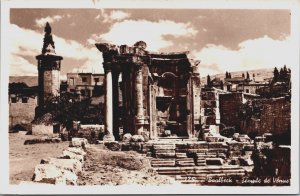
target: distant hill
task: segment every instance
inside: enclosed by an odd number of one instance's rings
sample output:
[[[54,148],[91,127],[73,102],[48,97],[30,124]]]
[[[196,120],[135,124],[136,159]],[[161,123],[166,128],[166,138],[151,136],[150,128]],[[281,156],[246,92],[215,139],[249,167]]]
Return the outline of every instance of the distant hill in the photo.
[[[12,82],[18,83],[22,83],[22,82],[26,83],[29,86],[37,86],[38,84],[38,77],[36,76],[9,76],[9,83],[14,83]]]
[[[252,70],[239,71],[233,72],[227,71],[231,73],[231,77],[241,77],[244,72],[246,78],[246,73],[248,72],[250,76],[250,79],[254,78],[253,77],[253,73],[255,74],[255,78],[260,79],[268,79],[273,77],[273,74],[274,68],[270,68],[266,69],[262,69]],[[210,75],[211,79],[218,78],[220,78],[222,81],[225,77],[225,73],[220,73],[222,74]],[[202,79],[201,80],[202,84],[205,83],[206,83],[206,77],[208,76],[204,76],[200,78]]]

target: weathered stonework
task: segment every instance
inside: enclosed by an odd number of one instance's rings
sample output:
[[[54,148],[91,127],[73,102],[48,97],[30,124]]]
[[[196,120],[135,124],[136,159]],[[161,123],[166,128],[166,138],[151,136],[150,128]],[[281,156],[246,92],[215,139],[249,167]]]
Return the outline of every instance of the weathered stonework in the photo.
[[[60,76],[61,60],[64,59],[60,56],[56,55],[55,50],[54,42],[52,38],[51,29],[49,23],[47,23],[45,29],[45,33],[44,42],[42,50],[42,54],[36,56],[36,58],[38,62],[38,84],[39,88],[38,99],[38,105],[41,106],[48,100],[55,96],[58,96],[60,92]]]
[[[118,46],[105,43],[97,43],[96,46],[98,50],[102,52],[104,61],[103,65],[105,72],[106,99],[105,125],[107,134],[114,135],[115,139],[120,140],[119,127],[123,127],[124,133],[128,133],[142,135],[149,135],[150,139],[154,139],[165,134],[165,130],[170,130],[172,135],[187,137],[195,137],[196,133],[196,129],[200,129],[200,113],[201,99],[200,94],[201,90],[200,85],[199,61],[194,61],[188,58],[188,52],[176,53],[152,53],[146,50],[146,42],[140,41],[132,47],[125,45]],[[120,107],[118,103],[120,95],[123,99]],[[122,82],[118,82],[118,77],[122,77]]]

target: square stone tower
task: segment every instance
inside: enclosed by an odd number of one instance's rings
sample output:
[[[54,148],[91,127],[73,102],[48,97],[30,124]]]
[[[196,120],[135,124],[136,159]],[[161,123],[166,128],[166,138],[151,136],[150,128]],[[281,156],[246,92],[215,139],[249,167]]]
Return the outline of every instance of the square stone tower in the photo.
[[[49,100],[54,97],[59,95],[60,91],[60,76],[61,60],[64,58],[55,54],[55,47],[51,32],[51,27],[47,21],[45,28],[45,33],[43,46],[42,50],[42,54],[36,56],[36,58],[38,62],[38,86],[39,90],[38,97],[38,106],[42,106],[48,100]]]

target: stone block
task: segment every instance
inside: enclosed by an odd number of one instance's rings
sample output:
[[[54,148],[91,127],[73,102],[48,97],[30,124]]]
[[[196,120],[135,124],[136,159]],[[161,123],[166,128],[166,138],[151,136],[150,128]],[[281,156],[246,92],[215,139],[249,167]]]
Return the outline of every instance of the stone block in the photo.
[[[76,174],[70,171],[62,169],[59,168],[54,165],[50,164],[40,164],[36,166],[34,172],[33,181],[38,182],[60,185],[76,185],[77,178]]]
[[[155,157],[158,158],[175,158],[175,151],[174,150],[172,151],[163,151],[155,152]]]
[[[131,142],[144,142],[144,137],[141,135],[133,135],[131,138]]]
[[[69,150],[64,150],[61,156],[60,156],[57,158],[64,159],[75,159],[81,162],[82,164],[84,160],[84,156],[82,155],[77,154],[73,152],[67,151]]]
[[[171,130],[165,130],[164,132],[164,136],[169,137],[167,136],[171,136]]]
[[[242,151],[228,151],[227,154],[228,157],[237,157],[242,156]]]
[[[225,142],[209,142],[208,145],[209,148],[214,148],[212,149],[219,148],[226,148],[227,146]]]
[[[194,159],[190,158],[187,158],[183,159],[177,159],[176,162],[176,166],[185,167],[191,166],[195,166],[195,164]]]
[[[213,136],[207,136],[206,139],[207,142],[224,142],[224,138],[223,137]]]
[[[239,138],[239,133],[234,133],[232,137],[234,140],[237,140],[238,136]]]
[[[252,159],[250,157],[246,156],[244,157],[240,157],[239,160],[241,166],[250,166],[254,165],[254,163]]]
[[[142,148],[142,143],[140,142],[130,142],[130,149],[134,151],[141,152]]]
[[[69,147],[67,150],[76,154],[85,156],[86,154],[86,152],[82,149],[84,148],[74,147]]]
[[[239,142],[246,142],[244,143],[249,142],[250,144],[251,140],[248,136],[249,135],[239,135],[239,136],[236,140]]]
[[[187,144],[183,144],[177,143],[176,145],[175,143],[175,148],[176,152],[180,152],[184,153],[187,152],[188,146]]]
[[[128,143],[122,143],[121,146],[121,150],[124,151],[134,151],[141,152],[142,150],[142,143],[140,142],[132,142]],[[146,151],[145,153],[147,153]]]
[[[228,149],[232,151],[242,151],[244,147],[244,143],[232,141],[233,142],[228,142],[227,145],[228,145]]]
[[[129,133],[127,133],[123,135],[122,140],[124,142],[130,142],[132,135]]]
[[[187,145],[188,149],[208,149],[208,143],[206,142],[202,142],[204,143],[191,143]]]
[[[115,141],[113,142],[105,142],[104,144],[109,150],[114,151],[119,151],[121,149],[121,145],[117,142]]]
[[[187,154],[186,153],[182,153],[176,152],[175,155],[177,159],[186,158],[187,158]]]
[[[205,166],[206,164],[206,160],[201,158],[198,158],[196,162],[196,165],[199,166]]]
[[[72,138],[72,141],[70,141],[70,147],[80,147],[84,148],[88,146],[88,142],[87,139],[83,138]]]
[[[152,159],[151,162],[151,166],[154,167],[174,167],[175,165],[175,159]]]
[[[206,165],[223,165],[224,161],[223,159],[219,158],[207,158],[206,161]]]
[[[141,152],[143,153],[152,152],[153,148],[153,145],[148,143],[142,143],[141,146],[142,147]]]
[[[227,148],[209,148],[208,151],[208,153],[225,153],[226,154],[228,150]]]
[[[154,144],[153,147],[154,150],[175,150],[175,144]]]
[[[264,142],[265,141],[265,137],[260,136],[256,136],[254,140],[256,142]]]
[[[50,158],[48,159],[43,159],[41,160],[41,164],[49,164],[54,165],[59,168],[62,169],[64,169],[73,172],[78,175],[79,174],[82,172],[82,166],[83,166],[81,162],[75,159],[62,159],[54,158]]]
[[[130,151],[131,150],[130,145],[130,143],[128,142],[124,143],[122,143],[121,146],[121,150],[124,151]]]
[[[247,144],[249,145],[245,145],[244,148],[245,151],[254,151],[255,150],[255,146],[252,144]]]

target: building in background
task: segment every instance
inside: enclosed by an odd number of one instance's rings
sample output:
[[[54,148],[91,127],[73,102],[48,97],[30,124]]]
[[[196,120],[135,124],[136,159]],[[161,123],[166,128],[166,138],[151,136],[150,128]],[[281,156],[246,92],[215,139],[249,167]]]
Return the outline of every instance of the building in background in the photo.
[[[92,97],[98,97],[103,95],[104,94],[103,90],[103,86],[104,74],[88,73],[67,73],[67,92],[74,94],[75,96],[81,100],[85,98]]]

